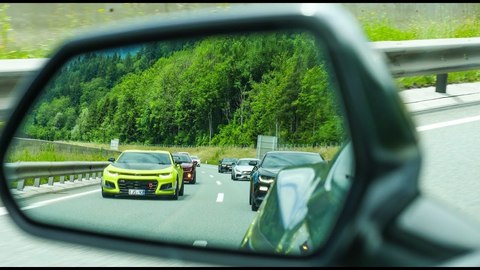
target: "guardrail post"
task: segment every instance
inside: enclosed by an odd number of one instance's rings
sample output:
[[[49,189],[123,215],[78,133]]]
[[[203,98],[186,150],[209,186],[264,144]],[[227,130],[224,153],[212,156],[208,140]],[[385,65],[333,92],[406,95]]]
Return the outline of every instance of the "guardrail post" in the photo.
[[[78,174],[78,181],[82,181],[82,174]]]
[[[86,173],[86,177],[85,175],[86,180],[90,180],[91,178],[89,173]]]
[[[74,175],[70,175],[70,182],[74,182],[74,178],[75,176]]]
[[[436,92],[439,93],[446,93],[446,89],[447,85],[448,74],[437,74],[436,79]]]
[[[25,180],[23,179],[22,179],[18,181],[17,184],[17,190],[22,191],[24,188],[25,184]]]
[[[34,186],[36,187],[40,187],[40,178],[38,177],[34,179]]]
[[[65,177],[63,174],[61,177],[60,175],[60,180],[58,181],[62,184],[64,184]]]
[[[53,186],[54,182],[54,177],[52,176],[51,175],[48,179],[48,184],[49,186]]]

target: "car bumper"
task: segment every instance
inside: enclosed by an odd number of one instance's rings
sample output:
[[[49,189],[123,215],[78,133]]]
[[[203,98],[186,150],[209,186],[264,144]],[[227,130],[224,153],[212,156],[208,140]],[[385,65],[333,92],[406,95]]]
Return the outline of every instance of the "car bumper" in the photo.
[[[237,172],[233,172],[234,176],[235,179],[240,180],[249,180],[250,178],[250,173],[246,174],[241,173]]]
[[[267,195],[267,191],[259,190],[258,190],[254,192],[253,197],[253,202],[256,206],[260,206],[260,205],[263,201],[264,200],[266,195]]]
[[[193,181],[194,177],[194,173],[192,172],[184,172],[183,176],[183,180],[184,182],[188,182],[189,183]]]
[[[175,191],[176,181],[170,178],[167,179],[158,177],[145,177],[135,178],[127,176],[123,177],[115,178],[107,178],[105,177],[102,181],[102,192],[110,195],[125,196],[147,197],[151,196],[174,195]]]

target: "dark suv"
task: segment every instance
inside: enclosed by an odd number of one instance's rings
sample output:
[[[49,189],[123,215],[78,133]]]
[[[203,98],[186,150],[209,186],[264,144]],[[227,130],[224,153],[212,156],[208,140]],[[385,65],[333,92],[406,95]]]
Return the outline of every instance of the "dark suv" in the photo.
[[[319,153],[310,152],[288,151],[272,151],[266,153],[261,162],[253,168],[250,180],[250,196],[249,201],[252,211],[257,211],[260,205],[264,199],[271,185],[275,180],[278,173],[283,168],[291,166],[312,164],[326,162]],[[253,161],[251,165],[254,165]]]
[[[219,161],[218,170],[219,173],[230,172],[232,171],[232,166],[239,160],[236,158],[224,158]]]

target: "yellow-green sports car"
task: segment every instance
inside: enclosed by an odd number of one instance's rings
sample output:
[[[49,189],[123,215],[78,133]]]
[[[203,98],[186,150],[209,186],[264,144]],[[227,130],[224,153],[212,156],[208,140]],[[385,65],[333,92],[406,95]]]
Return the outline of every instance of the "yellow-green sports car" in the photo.
[[[114,197],[119,196],[142,197],[169,196],[176,201],[184,192],[184,185],[182,180],[183,170],[180,164],[174,162],[173,158],[170,152],[166,151],[148,150],[127,150],[122,152],[116,161],[113,157],[108,160],[112,163],[104,169],[101,185],[103,197]]]

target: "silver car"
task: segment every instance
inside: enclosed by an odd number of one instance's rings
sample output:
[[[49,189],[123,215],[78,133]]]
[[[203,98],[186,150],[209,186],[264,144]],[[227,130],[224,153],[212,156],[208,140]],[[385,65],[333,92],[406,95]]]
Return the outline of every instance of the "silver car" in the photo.
[[[249,180],[250,175],[254,166],[253,164],[258,164],[260,160],[259,159],[251,158],[240,158],[235,164],[232,168],[231,177],[232,180]]]

